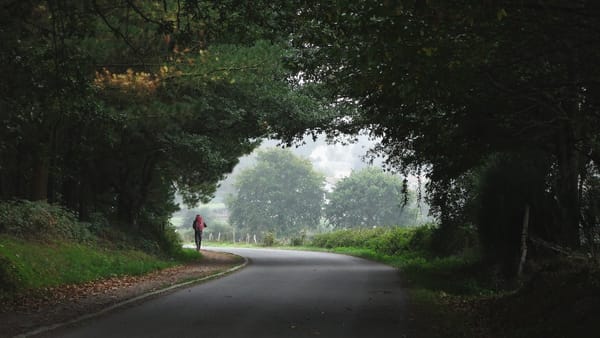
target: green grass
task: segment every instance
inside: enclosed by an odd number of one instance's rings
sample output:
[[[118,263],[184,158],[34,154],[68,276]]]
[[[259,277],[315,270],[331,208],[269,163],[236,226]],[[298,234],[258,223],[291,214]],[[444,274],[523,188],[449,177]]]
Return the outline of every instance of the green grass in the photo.
[[[79,283],[115,276],[130,275],[139,275],[178,264],[200,259],[201,255],[193,250],[183,250],[180,256],[173,259],[164,259],[137,250],[127,250],[105,249],[98,246],[88,244],[84,245],[66,242],[43,243],[27,241],[7,236],[0,236],[0,292],[7,293],[19,292],[64,284]]]

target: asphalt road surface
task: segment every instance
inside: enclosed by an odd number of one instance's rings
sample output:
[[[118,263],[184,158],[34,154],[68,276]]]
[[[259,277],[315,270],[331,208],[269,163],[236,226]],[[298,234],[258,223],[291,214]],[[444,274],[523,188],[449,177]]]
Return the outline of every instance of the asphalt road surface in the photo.
[[[43,336],[62,337],[213,337],[275,337],[279,338],[292,337],[412,337],[417,335],[410,333],[407,325],[409,321],[405,306],[405,296],[400,286],[398,271],[387,266],[348,256],[324,253],[259,249],[217,249],[248,257],[250,262],[246,268],[225,277],[187,288],[81,323],[74,327],[49,332]]]

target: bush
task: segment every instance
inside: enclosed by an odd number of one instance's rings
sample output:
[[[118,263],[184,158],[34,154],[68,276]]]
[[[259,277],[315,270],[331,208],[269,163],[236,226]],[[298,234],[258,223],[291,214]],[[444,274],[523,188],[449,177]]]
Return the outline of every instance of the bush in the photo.
[[[430,249],[431,236],[433,229],[431,226],[408,228],[402,227],[344,230],[315,235],[311,244],[318,247],[329,248],[350,247],[370,249],[381,255],[395,255],[406,251],[413,250],[428,252]]]
[[[380,255],[386,255],[391,256],[409,252],[431,253],[431,245],[432,237],[436,228],[432,225],[411,228],[399,227],[349,230],[343,230],[315,235],[311,243],[314,246],[328,249],[344,247],[361,248],[369,249]]]
[[[273,246],[275,243],[275,237],[274,233],[270,232],[269,232],[265,234],[263,241],[263,245],[269,247]]]
[[[382,233],[378,236],[377,240],[373,242],[372,248],[379,254],[388,255],[393,255],[398,254],[405,250],[412,235],[411,231],[405,228],[395,228],[391,229],[386,229],[386,231]]]
[[[415,228],[412,232],[412,235],[408,242],[408,248],[413,251],[430,252],[432,247],[431,248],[432,235],[435,229],[435,225],[429,224]]]
[[[74,213],[59,206],[37,201],[33,202],[24,200],[19,201],[3,202],[0,203],[0,232],[24,239],[45,241],[50,240],[63,239],[79,241],[89,241],[95,237],[90,230],[90,224],[79,223]]]
[[[166,253],[171,256],[176,257],[180,255],[182,250],[182,240],[176,231],[174,227],[169,225],[165,227],[161,241],[161,249]]]
[[[291,240],[290,244],[293,246],[303,246],[306,240],[306,232],[304,231],[302,231],[299,237],[292,237]]]
[[[473,225],[464,225],[450,224],[445,226],[434,227],[431,229],[430,242],[431,251],[438,256],[448,256],[460,254],[475,250],[479,245],[477,230]]]

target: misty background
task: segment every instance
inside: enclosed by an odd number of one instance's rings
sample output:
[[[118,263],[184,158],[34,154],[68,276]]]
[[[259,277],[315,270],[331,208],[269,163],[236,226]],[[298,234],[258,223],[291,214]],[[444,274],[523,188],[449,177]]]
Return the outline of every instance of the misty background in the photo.
[[[305,136],[301,142],[288,148],[294,155],[309,160],[315,170],[325,175],[325,189],[328,193],[333,190],[337,182],[343,178],[347,177],[354,171],[358,171],[367,167],[384,168],[384,159],[368,152],[380,141],[367,135],[363,134],[355,137],[353,142],[330,143],[325,135],[319,135],[314,141],[311,135]],[[217,240],[217,234],[221,233],[220,240],[232,241],[235,230],[231,226],[228,219],[229,213],[226,203],[228,197],[237,193],[235,186],[236,177],[244,170],[253,167],[256,163],[257,152],[271,148],[282,147],[279,140],[266,139],[252,154],[241,157],[238,164],[231,173],[227,175],[225,179],[221,181],[213,199],[208,203],[201,203],[193,207],[185,206],[180,196],[176,196],[176,201],[181,209],[172,215],[171,222],[184,240],[191,240],[192,236],[191,224],[195,215],[199,213],[204,217],[209,225],[206,232],[211,240]],[[429,207],[424,200],[417,201],[413,199],[410,204],[417,209],[417,216],[413,224],[402,224],[406,225],[415,225],[433,221],[428,214]],[[407,177],[409,189],[415,192],[419,187],[417,177]],[[315,226],[315,232],[325,232],[331,230],[326,225],[320,224]],[[246,239],[244,234],[238,234],[235,239],[240,240]],[[403,202],[398,201],[399,205]]]

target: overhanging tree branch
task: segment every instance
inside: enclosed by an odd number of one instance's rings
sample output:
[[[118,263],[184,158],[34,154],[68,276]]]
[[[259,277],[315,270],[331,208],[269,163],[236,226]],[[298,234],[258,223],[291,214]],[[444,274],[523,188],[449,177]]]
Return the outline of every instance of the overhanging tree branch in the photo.
[[[97,0],[93,0],[92,5],[94,10],[110,30],[115,34],[121,38],[134,53],[134,54],[138,59],[143,66],[145,63],[141,56],[139,49],[130,41],[128,37],[123,34],[119,29],[111,25],[107,18],[100,9],[96,1]]]

